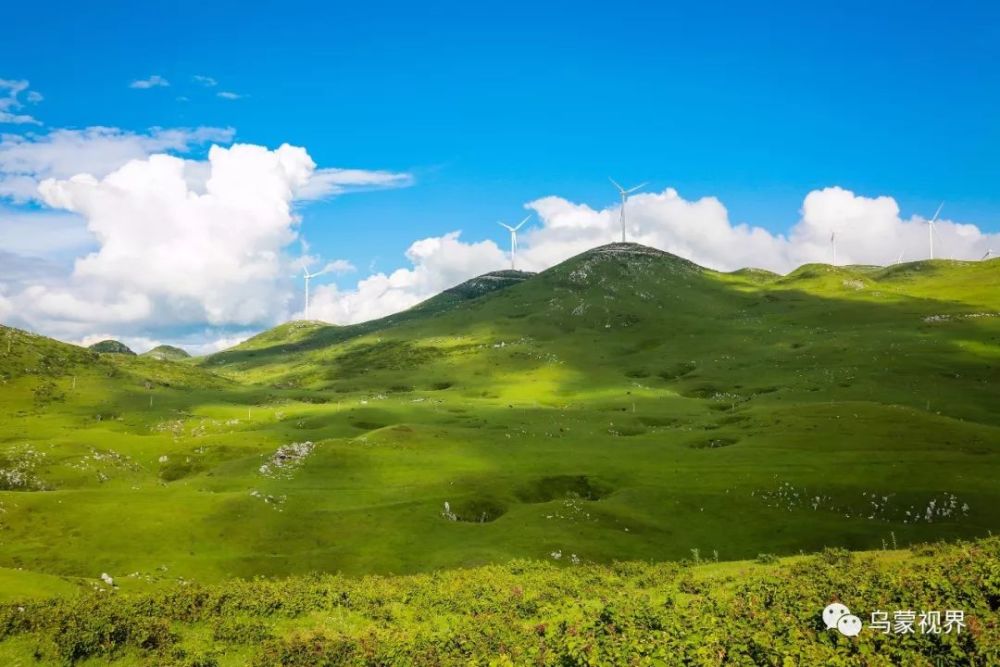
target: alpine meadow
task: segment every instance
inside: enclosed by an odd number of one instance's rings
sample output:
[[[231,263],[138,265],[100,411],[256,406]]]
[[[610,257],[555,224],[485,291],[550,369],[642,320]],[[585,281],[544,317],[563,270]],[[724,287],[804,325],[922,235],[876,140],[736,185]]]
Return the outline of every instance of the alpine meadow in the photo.
[[[0,54],[0,667],[1000,667],[1000,2],[652,2],[422,1],[238,3],[234,1],[56,2],[5,4]]]
[[[753,268],[722,274],[641,244],[617,243],[591,250],[538,274],[507,270],[482,275],[396,315],[346,327],[294,320],[206,358],[167,348],[138,356],[104,342],[92,351],[9,327],[0,331],[0,591],[0,654],[5,664],[634,664],[790,664],[898,664],[994,664],[999,657],[1000,548],[988,535],[1000,522],[1000,261],[919,261],[885,267],[808,264],[784,276]],[[817,620],[823,604],[864,594],[907,607],[915,590],[966,608],[973,632],[871,644],[829,634]]]

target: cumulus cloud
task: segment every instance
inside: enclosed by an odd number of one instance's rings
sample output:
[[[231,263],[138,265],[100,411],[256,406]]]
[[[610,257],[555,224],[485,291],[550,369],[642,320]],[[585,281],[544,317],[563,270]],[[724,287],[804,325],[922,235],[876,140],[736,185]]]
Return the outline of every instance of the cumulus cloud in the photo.
[[[889,264],[900,259],[910,260],[928,257],[927,219],[917,216],[902,220],[897,203],[890,197],[864,197],[836,186],[811,192],[805,197],[798,221],[792,224],[787,234],[776,234],[758,227],[732,222],[724,205],[715,196],[686,201],[675,189],[634,195],[627,203],[628,240],[663,249],[711,268],[727,271],[745,267],[764,268],[783,273],[809,262],[830,262],[832,258],[831,234],[836,233],[838,264]],[[311,317],[340,324],[355,323],[403,310],[451,286],[485,272],[507,267],[510,258],[491,241],[468,243],[461,241],[457,231],[443,236],[417,241],[406,253],[412,268],[371,275],[347,290],[328,285],[317,289],[310,310]],[[542,271],[585,250],[620,239],[620,204],[598,209],[551,195],[526,204],[537,213],[539,221],[519,234],[518,269]],[[935,224],[935,256],[962,259],[980,259],[990,247],[1000,248],[1000,235],[983,233],[975,226],[942,219]]]
[[[228,100],[237,100],[241,99],[245,96],[231,91],[221,91],[217,93],[217,97]]]
[[[808,262],[832,262],[831,234],[836,234],[838,264],[889,264],[900,259],[923,259],[928,255],[926,218],[915,216],[902,220],[897,203],[890,197],[864,197],[837,186],[810,192],[804,200],[798,221],[791,226],[787,234],[776,234],[762,228],[732,222],[724,205],[715,196],[687,201],[670,187],[662,192],[633,195],[627,203],[628,239],[677,254],[710,268],[729,270],[752,266],[784,273]],[[546,197],[527,204],[539,214],[542,224],[525,231],[518,256],[524,267],[537,271],[587,248],[614,240],[620,233],[620,205],[598,210],[557,197]],[[977,227],[948,220],[945,216],[935,224],[936,256],[963,259],[979,259],[996,236],[983,233]]]
[[[0,79],[0,124],[42,124],[30,114],[16,113],[25,106],[18,98],[21,93],[27,91],[26,98],[29,103],[36,103],[42,100],[42,95],[34,91],[28,91],[29,85],[28,80],[12,80]]]
[[[155,128],[143,134],[100,126],[80,130],[58,129],[44,134],[0,135],[0,195],[15,206],[0,206],[0,292],[4,321],[72,341],[96,331],[116,331],[124,337],[172,340],[170,333],[205,325],[212,330],[186,344],[209,351],[209,336],[222,341],[249,336],[254,330],[282,321],[299,295],[288,272],[320,261],[318,257],[289,258],[287,249],[297,237],[296,201],[316,199],[363,188],[390,187],[413,183],[409,174],[355,169],[318,169],[304,149],[285,145],[275,150],[253,145],[219,146],[232,140],[233,129],[206,127],[171,129]],[[335,260],[323,265],[323,273],[344,274],[357,269],[347,260]],[[190,159],[186,155],[210,142],[207,159]]]
[[[39,199],[38,184],[48,178],[64,179],[83,173],[102,178],[131,160],[144,159],[152,154],[166,152],[187,153],[199,146],[209,143],[229,143],[236,132],[231,128],[204,127],[167,129],[154,128],[144,134],[114,128],[97,126],[83,129],[58,129],[45,134],[13,135],[0,135],[0,195],[16,202],[25,202]]]
[[[408,308],[460,282],[491,269],[499,268],[507,261],[498,246],[491,240],[469,243],[460,240],[460,232],[454,231],[439,237],[426,238],[413,243],[405,253],[413,268],[398,269],[390,274],[378,273],[361,280],[353,289],[341,291],[334,284],[316,287],[310,306],[310,317],[337,323],[354,323],[368,320]]]
[[[237,144],[229,148],[214,146],[209,151],[207,173],[192,177],[190,161],[163,154],[129,162],[102,179],[84,173],[68,179],[46,179],[38,188],[46,205],[82,215],[100,248],[75,262],[73,284],[62,290],[46,290],[32,292],[33,311],[45,318],[94,322],[94,310],[100,310],[105,321],[131,322],[155,318],[176,323],[245,324],[270,321],[287,306],[288,295],[281,249],[295,238],[291,205],[297,189],[307,183],[315,165],[303,149],[285,145],[272,151],[259,146]],[[202,193],[190,184],[205,177]]]
[[[154,74],[145,79],[133,80],[129,85],[130,88],[135,89],[149,89],[157,87],[167,87],[170,85],[169,81],[160,75]]]

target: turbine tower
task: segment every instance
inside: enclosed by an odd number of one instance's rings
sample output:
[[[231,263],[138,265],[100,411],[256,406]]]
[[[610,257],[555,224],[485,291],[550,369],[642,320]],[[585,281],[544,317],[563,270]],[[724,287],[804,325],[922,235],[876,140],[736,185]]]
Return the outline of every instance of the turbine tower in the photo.
[[[310,280],[315,277],[325,274],[331,269],[329,265],[316,273],[309,273],[308,269],[303,268],[303,272],[305,285],[305,295],[304,318],[305,320],[309,320],[310,286]]]
[[[498,222],[499,225],[509,230],[511,237],[511,270],[515,270],[516,251],[518,246],[517,241],[517,231],[530,219],[531,215],[529,214],[519,223],[516,226],[512,227],[502,222]]]
[[[928,221],[928,227],[930,259],[934,260],[934,226],[943,207],[943,201],[939,206],[935,214],[932,219]]]
[[[832,265],[835,266],[837,265],[837,255],[836,236],[836,232],[832,230],[830,240],[832,248]]]
[[[620,211],[621,229],[622,235],[621,240],[622,244],[626,242],[626,230],[625,207],[629,195],[634,192],[647,185],[646,181],[629,189],[626,189],[609,177],[611,182],[619,192],[621,197],[621,207]]]

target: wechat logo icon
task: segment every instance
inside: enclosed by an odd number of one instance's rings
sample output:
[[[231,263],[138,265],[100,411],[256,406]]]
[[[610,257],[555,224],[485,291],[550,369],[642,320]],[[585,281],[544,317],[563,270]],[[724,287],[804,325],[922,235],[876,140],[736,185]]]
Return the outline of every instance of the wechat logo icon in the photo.
[[[823,610],[822,616],[827,629],[836,629],[843,635],[850,637],[854,637],[860,634],[862,627],[862,621],[858,616],[851,614],[850,610],[844,605],[840,603],[832,603]]]

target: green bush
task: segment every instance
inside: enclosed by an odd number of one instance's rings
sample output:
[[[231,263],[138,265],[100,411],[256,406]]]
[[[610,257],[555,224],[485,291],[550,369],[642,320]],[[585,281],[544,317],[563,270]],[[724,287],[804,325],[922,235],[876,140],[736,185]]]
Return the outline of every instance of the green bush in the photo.
[[[322,574],[275,580],[237,580],[212,586],[176,585],[155,592],[133,595],[104,591],[72,598],[0,606],[0,653],[22,645],[44,663],[122,663],[208,667],[232,651],[245,663],[261,666],[366,665],[860,665],[1000,665],[1000,538],[988,538],[974,542],[919,548],[908,556],[829,550],[804,559],[782,560],[762,553],[753,569],[741,564],[678,565],[634,562],[564,567],[528,561],[407,576],[349,578]],[[826,629],[819,614],[830,600],[841,600],[864,619],[874,609],[964,609],[967,629],[959,634],[884,635],[868,630],[853,640]],[[215,644],[209,654],[188,649],[207,637]]]

